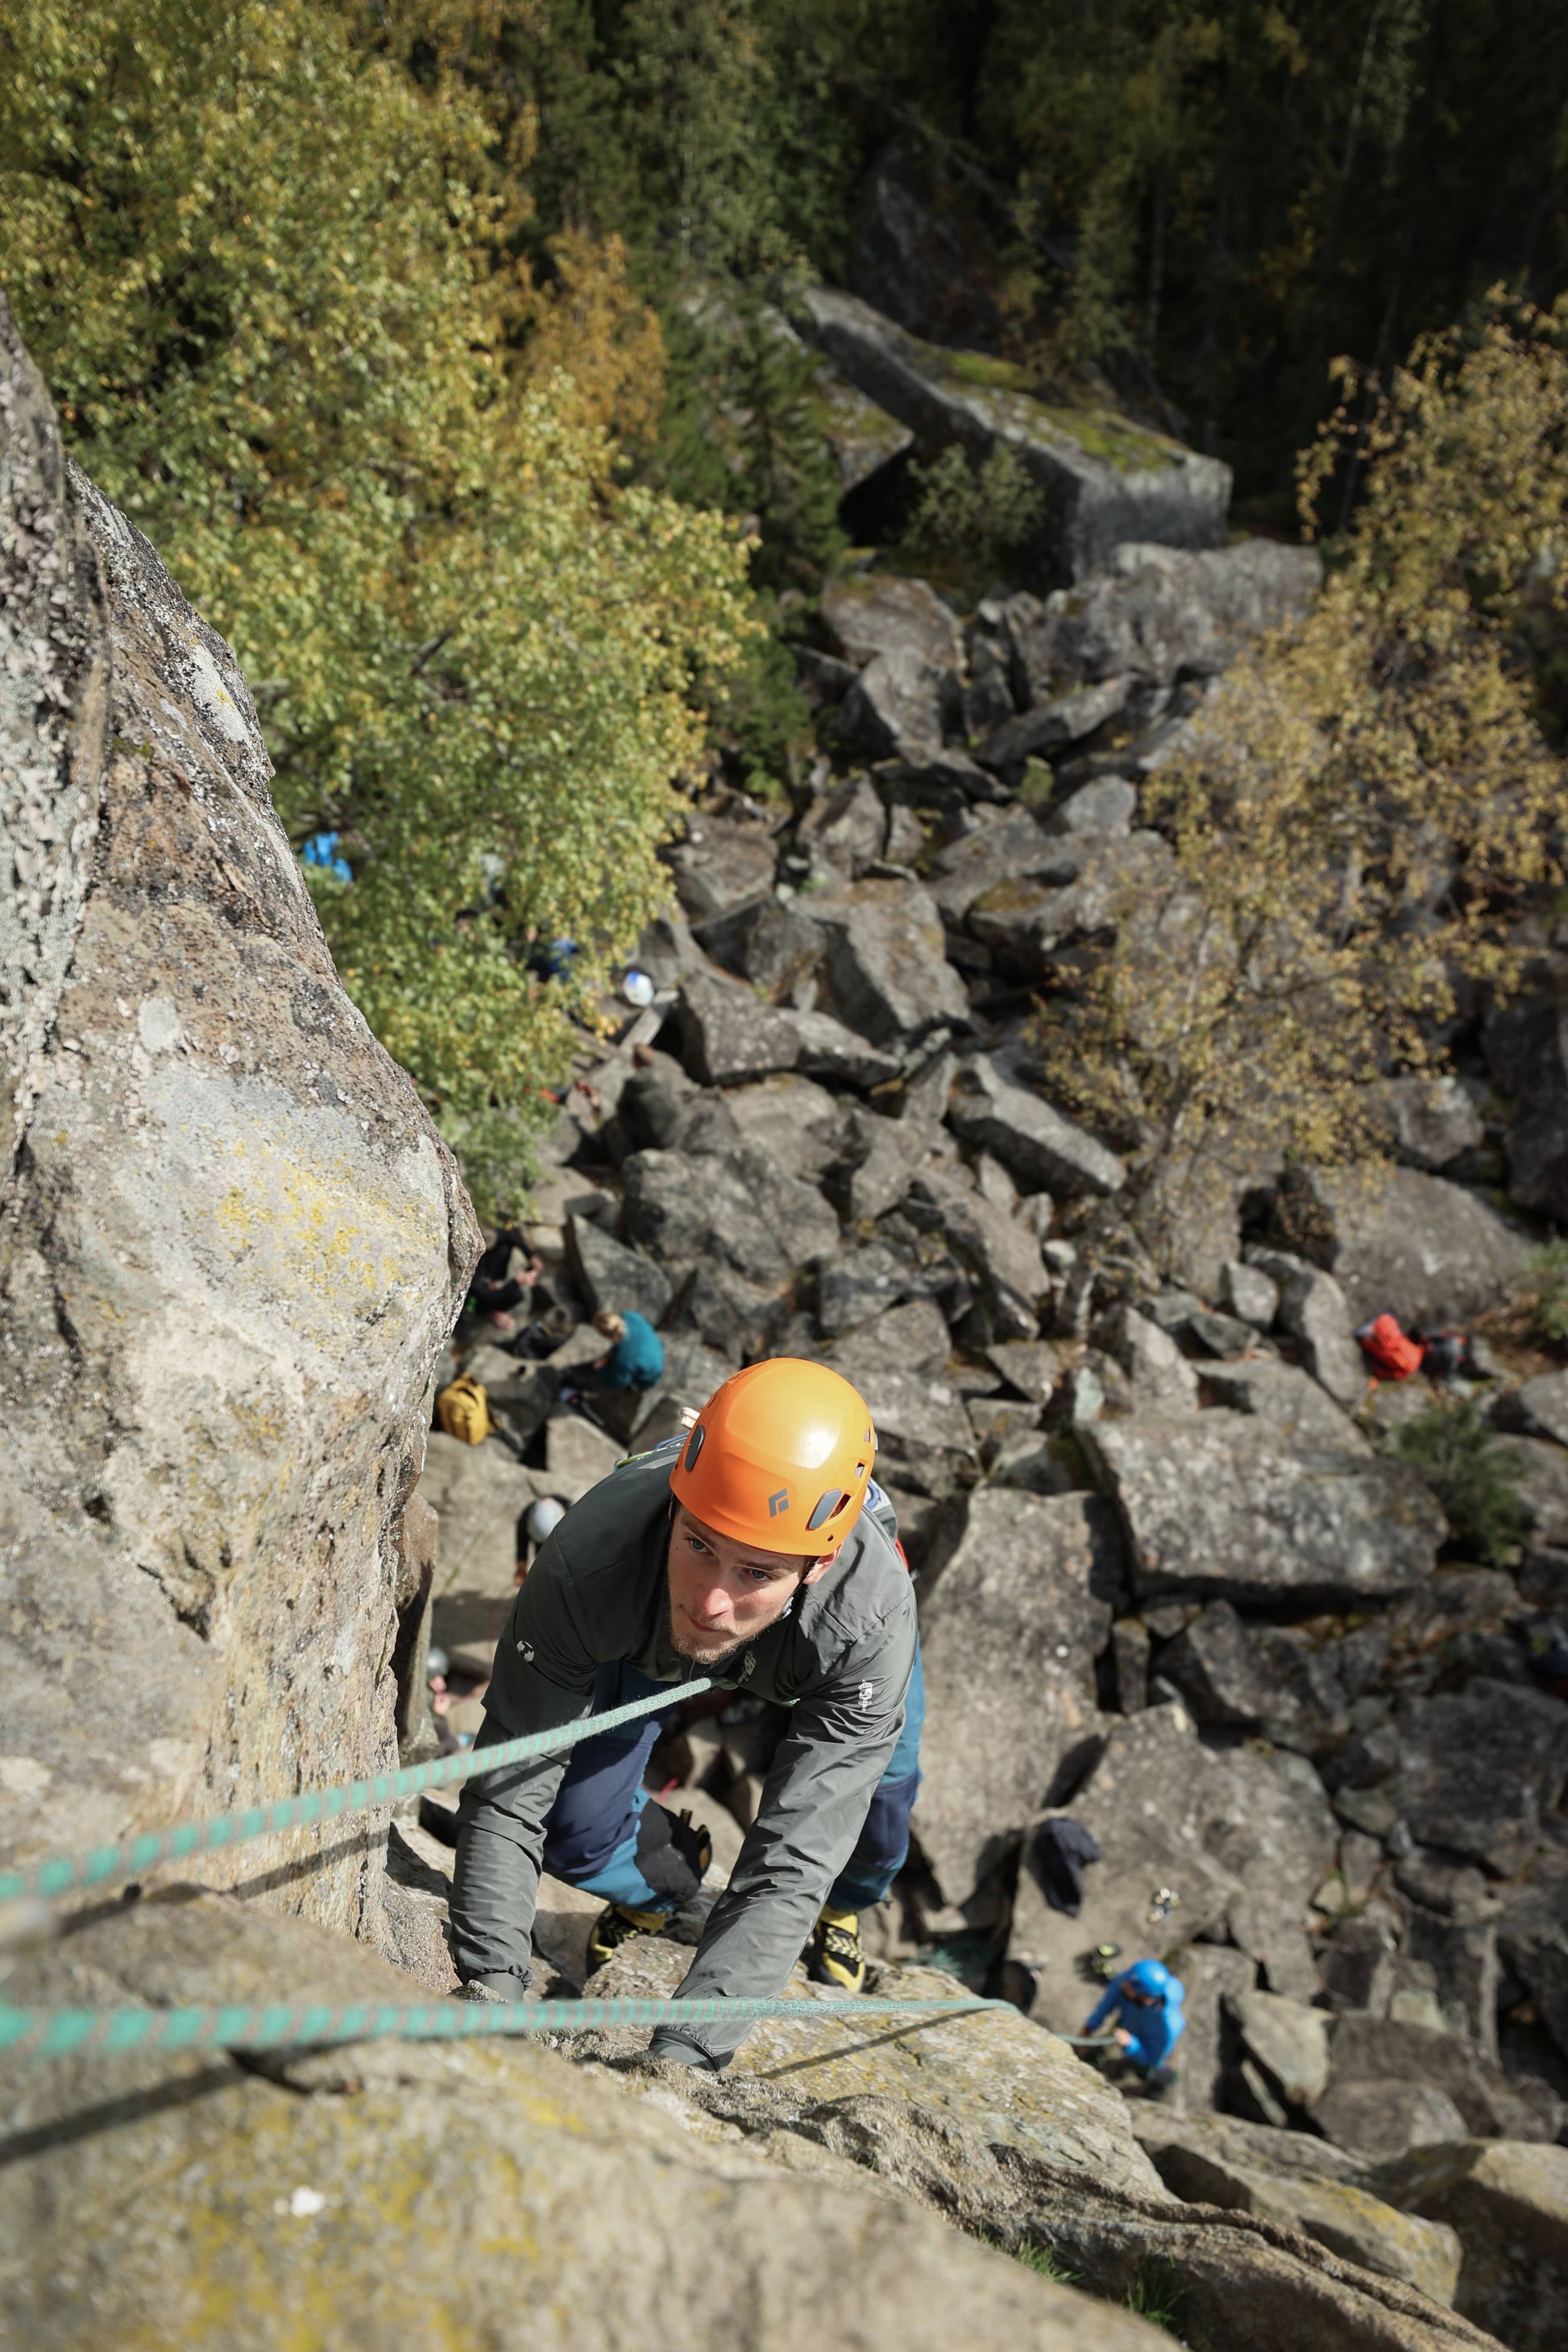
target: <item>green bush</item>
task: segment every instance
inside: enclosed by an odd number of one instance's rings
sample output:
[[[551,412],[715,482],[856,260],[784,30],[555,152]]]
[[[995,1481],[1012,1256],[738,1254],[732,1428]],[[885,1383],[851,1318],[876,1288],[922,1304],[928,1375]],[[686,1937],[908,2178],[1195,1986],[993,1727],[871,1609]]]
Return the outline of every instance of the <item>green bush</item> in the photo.
[[[1490,1434],[1470,1401],[1433,1406],[1391,1434],[1385,1451],[1417,1472],[1440,1503],[1449,1521],[1454,1539],[1479,1562],[1502,1567],[1522,1534],[1522,1516],[1517,1491],[1517,1476],[1507,1455],[1493,1446]]]
[[[1532,1252],[1521,1286],[1521,1293],[1530,1302],[1532,1334],[1546,1345],[1557,1347],[1568,1341],[1568,1239],[1557,1238]]]
[[[916,495],[909,532],[911,553],[951,569],[980,590],[990,584],[1009,556],[1026,547],[1040,530],[1046,513],[1043,496],[1015,453],[999,442],[980,466],[956,444],[942,451],[929,468],[912,463],[910,475]]]

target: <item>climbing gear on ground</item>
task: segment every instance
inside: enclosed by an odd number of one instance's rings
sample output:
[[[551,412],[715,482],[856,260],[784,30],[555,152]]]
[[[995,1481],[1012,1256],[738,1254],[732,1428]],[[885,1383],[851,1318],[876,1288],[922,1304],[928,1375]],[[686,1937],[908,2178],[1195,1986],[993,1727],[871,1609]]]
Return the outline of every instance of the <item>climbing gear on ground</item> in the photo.
[[[669,1476],[672,1493],[698,1519],[729,1538],[771,1552],[819,1557],[837,1549],[850,1533],[862,1509],[875,1456],[875,1433],[869,1411],[852,1384],[823,1364],[776,1357],[753,1365],[725,1381],[703,1407]]]
[[[860,1935],[858,1914],[826,1905],[805,1948],[804,1958],[808,1977],[816,1981],[837,1986],[848,1993],[859,1995],[866,1980],[867,1963]]]
[[[606,1964],[620,1948],[642,1937],[658,1935],[673,1916],[673,1909],[638,1910],[611,1903],[599,1916],[591,1930],[586,1949],[586,1970],[590,1976]]]
[[[118,1845],[96,1847],[76,1855],[56,1855],[22,1870],[0,1874],[0,1906],[33,1895],[49,1898],[76,1888],[138,1875],[158,1862],[246,1843],[287,1830],[387,1805],[428,1789],[454,1785],[562,1748],[670,1706],[671,1691],[664,1688],[595,1715],[487,1747],[470,1748],[415,1766],[141,1835]],[[680,1683],[679,1696],[689,1698],[717,1687],[710,1677],[696,1675]]]
[[[1384,1312],[1357,1328],[1355,1336],[1370,1364],[1379,1376],[1398,1382],[1411,1378],[1422,1366],[1423,1349],[1417,1342],[1405,1335],[1394,1314]]]
[[[388,2039],[447,2040],[660,2026],[684,2026],[776,2018],[832,2021],[840,2004],[829,1995],[811,1998],[613,1999],[529,2001],[480,1999],[477,2001],[458,1998],[405,2008],[374,2004],[108,2010],[12,2010],[0,2003],[0,2052],[44,2060],[91,2051],[302,2048]],[[1011,2007],[1005,2001],[972,1996],[953,1998],[863,1998],[854,2004],[853,2027],[868,2016],[941,2020]]]
[[[477,1445],[492,1433],[494,1426],[489,1414],[485,1386],[467,1375],[460,1375],[437,1393],[435,1411],[442,1432],[468,1444]]]
[[[1097,1944],[1090,1958],[1089,1968],[1091,1975],[1107,1983],[1115,1973],[1114,1962],[1121,1957],[1121,1946],[1113,1942]]]
[[[1148,1924],[1152,1926],[1162,1925],[1168,1921],[1182,1901],[1179,1891],[1163,1885],[1156,1889],[1152,1898],[1148,1916]]]

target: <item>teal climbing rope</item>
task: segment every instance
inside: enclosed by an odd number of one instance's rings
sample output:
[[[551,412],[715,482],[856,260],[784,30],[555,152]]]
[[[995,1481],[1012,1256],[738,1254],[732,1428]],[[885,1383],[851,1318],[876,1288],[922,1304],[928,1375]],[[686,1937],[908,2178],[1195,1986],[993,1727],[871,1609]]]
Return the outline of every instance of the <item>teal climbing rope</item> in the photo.
[[[157,1863],[240,1844],[295,1827],[328,1822],[390,1803],[426,1790],[455,1784],[565,1747],[716,1686],[710,1678],[698,1677],[596,1715],[482,1748],[470,1748],[434,1761],[140,1835],[121,1844],[100,1846],[74,1856],[56,1855],[26,1869],[0,1874],[0,1904],[33,1897],[48,1899],[70,1891],[140,1875]]]
[[[0,2004],[0,2053],[45,2060],[90,2053],[294,2050],[389,2039],[448,2040],[725,2021],[787,2018],[858,2023],[865,2018],[890,2015],[932,2018],[1012,2008],[1010,2004],[976,1996],[912,1999],[844,1996],[825,1998],[600,1999],[510,2003],[472,2003],[450,2000],[409,2007],[372,2004],[106,2010],[11,2010]]]

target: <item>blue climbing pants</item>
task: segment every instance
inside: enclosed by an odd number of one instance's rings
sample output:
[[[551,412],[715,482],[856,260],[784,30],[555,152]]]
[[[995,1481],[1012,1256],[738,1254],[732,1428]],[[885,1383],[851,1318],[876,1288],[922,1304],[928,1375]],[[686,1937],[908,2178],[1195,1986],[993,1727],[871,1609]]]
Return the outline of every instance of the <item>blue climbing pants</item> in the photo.
[[[650,1885],[638,1858],[647,1861],[649,1842],[642,1820],[650,1797],[642,1781],[648,1758],[664,1728],[664,1717],[655,1714],[584,1740],[575,1747],[546,1823],[543,1868],[560,1880],[637,1911],[668,1909],[670,1896]],[[901,1734],[876,1792],[854,1853],[826,1898],[833,1907],[858,1911],[871,1907],[886,1895],[908,1854],[910,1817],[920,1783],[919,1748],[924,1712],[923,1674],[918,1649]],[[598,1669],[592,1707],[596,1714],[666,1688],[623,1663]],[[671,1692],[672,1712],[679,1694]]]

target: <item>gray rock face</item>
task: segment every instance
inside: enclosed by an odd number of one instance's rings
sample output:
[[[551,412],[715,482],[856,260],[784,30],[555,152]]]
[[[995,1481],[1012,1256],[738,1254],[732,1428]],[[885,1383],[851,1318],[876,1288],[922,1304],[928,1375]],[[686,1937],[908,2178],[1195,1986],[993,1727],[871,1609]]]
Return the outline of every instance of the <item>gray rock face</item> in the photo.
[[[912,1220],[940,1234],[949,1251],[973,1276],[980,1293],[976,1310],[984,1322],[984,1341],[1035,1340],[1040,1336],[1036,1308],[1047,1286],[1047,1274],[1039,1243],[1021,1223],[1006,1214],[957,1178],[929,1171],[914,1179],[906,1205]]]
[[[1244,1261],[1231,1260],[1222,1267],[1220,1303],[1229,1311],[1263,1332],[1271,1327],[1279,1307],[1279,1288],[1260,1268],[1247,1265]]]
[[[969,1003],[958,975],[945,959],[945,941],[940,915],[928,895],[917,885],[894,881],[865,881],[835,892],[813,896],[811,918],[827,931],[826,977],[837,1011],[849,1024],[877,1044],[886,1045],[923,1036],[942,1021],[967,1022]]]
[[[961,1063],[948,1110],[952,1125],[964,1141],[995,1154],[1026,1189],[1047,1190],[1057,1194],[1106,1196],[1121,1188],[1126,1173],[1119,1158],[1018,1079],[1004,1057],[975,1054]]]
[[[1103,412],[1085,415],[1081,426],[1074,412],[1046,408],[1024,391],[1003,388],[964,365],[964,359],[923,343],[851,295],[818,287],[805,297],[816,338],[855,384],[931,446],[958,441],[983,456],[1000,441],[1011,448],[1048,496],[1053,553],[1062,577],[1079,579],[1120,543],[1133,537],[1201,548],[1219,541],[1230,490],[1229,468]]]
[[[648,1150],[632,1154],[624,1166],[628,1235],[652,1251],[667,1267],[689,1268],[712,1257],[758,1286],[778,1287],[794,1269],[822,1255],[837,1242],[837,1223],[814,1186],[782,1172],[765,1155],[744,1148],[721,1159],[695,1160],[683,1153]]]
[[[1063,1759],[1092,1735],[1096,1721],[1093,1660],[1108,1633],[1111,1612],[1107,1595],[1120,1578],[1120,1543],[1110,1513],[1098,1497],[1049,1497],[984,1487],[949,1506],[928,1559],[921,1621],[929,1706],[921,1759],[924,1778],[914,1817],[914,1831],[947,1902],[963,1903],[1035,1819]]]
[[[1058,591],[1041,604],[1022,595],[1009,601],[1008,615],[1035,699],[1088,681],[1126,677],[1168,687],[1180,676],[1210,676],[1227,667],[1252,636],[1304,614],[1321,583],[1322,565],[1315,550],[1252,539],[1209,551],[1189,553],[1172,546],[1128,543],[1117,547],[1094,579],[1075,592]]]
[[[1092,733],[1125,709],[1131,688],[1127,679],[1114,678],[1043,701],[1023,714],[1006,719],[974,748],[980,764],[1000,772],[1021,772],[1027,759],[1058,750]]]
[[[1529,1859],[1538,1841],[1542,1818],[1556,1812],[1568,1775],[1568,1716],[1561,1703],[1538,1691],[1481,1677],[1460,1692],[1414,1702],[1399,1715],[1397,1803],[1416,1839],[1473,1859],[1502,1877],[1510,1875]]]
[[[806,977],[820,958],[824,943],[821,931],[771,893],[700,924],[700,945],[716,963],[775,998]],[[685,973],[671,973],[668,984],[672,984]]]
[[[1499,1441],[1497,1449],[1512,1470],[1526,1528],[1535,1547],[1568,1548],[1568,1454],[1557,1444],[1530,1437],[1510,1437]]]
[[[673,1294],[668,1277],[649,1258],[615,1240],[595,1220],[574,1216],[568,1223],[569,1246],[574,1274],[593,1312],[635,1310],[657,1326],[668,1311]]]
[[[1092,1773],[1064,1807],[1100,1841],[1105,1859],[1087,1873],[1082,1915],[1073,1921],[1047,1906],[1027,1843],[1015,1906],[1009,1954],[1035,1973],[1034,2017],[1059,2032],[1077,2033],[1096,1996],[1081,1973],[1081,1956],[1100,1942],[1115,1942],[1130,1956],[1151,1954],[1182,1966],[1182,1948],[1224,1919],[1247,1883],[1268,1884],[1299,1921],[1335,1849],[1333,1819],[1312,1774],[1292,1777],[1300,1759],[1270,1758],[1245,1747],[1218,1755],[1204,1748],[1184,1708],[1167,1703],[1110,1726],[1109,1741]]]
[[[1257,1249],[1247,1252],[1248,1259],[1278,1284],[1280,1295],[1279,1319],[1283,1329],[1298,1340],[1306,1367],[1337,1402],[1351,1409],[1364,1397],[1368,1378],[1366,1367],[1352,1336],[1353,1327],[1347,1301],[1337,1281],[1330,1275],[1288,1253]]]
[[[908,651],[933,667],[957,672],[963,667],[963,634],[957,618],[925,581],[894,575],[872,573],[831,581],[823,591],[820,614],[837,653],[859,668],[881,654]]]
[[[1146,1316],[1125,1305],[1115,1308],[1098,1333],[1102,1345],[1127,1376],[1135,1410],[1150,1413],[1173,1415],[1198,1410],[1198,1378],[1168,1333]]]
[[[839,714],[839,735],[846,747],[872,760],[896,758],[920,766],[940,752],[950,716],[956,716],[956,682],[951,671],[927,661],[908,646],[874,656],[846,695]]]
[[[810,1076],[836,1079],[864,1088],[879,1086],[899,1076],[901,1065],[899,1055],[874,1043],[829,1014],[816,1010],[785,1013],[798,1042],[798,1066]]]
[[[856,878],[883,855],[888,829],[888,813],[868,775],[853,775],[816,801],[797,825],[797,845],[801,854],[811,857],[814,869],[847,880]]]
[[[1371,2086],[1384,2094],[1394,2085],[1442,2096],[1461,2115],[1466,2131],[1474,2137],[1552,2142],[1562,2123],[1563,2106],[1544,2084],[1534,2078],[1509,2076],[1455,2035],[1418,2024],[1349,2012],[1336,2019],[1331,2034],[1330,2088],[1313,2108],[1313,2119],[1329,2138],[1373,2156],[1394,2156],[1421,2142],[1406,2137],[1403,2147],[1387,2144],[1411,2126],[1426,2126],[1429,2142],[1454,2137],[1450,2115],[1436,2109],[1423,2117],[1421,2099],[1393,2101],[1381,2112]]]
[[[1497,1417],[1500,1423],[1532,1437],[1568,1446],[1568,1370],[1533,1376],[1500,1402]]]
[[[1368,1442],[1352,1420],[1309,1374],[1298,1367],[1261,1356],[1248,1360],[1206,1364],[1202,1368],[1205,1389],[1214,1402],[1266,1422],[1285,1439],[1314,1447],[1352,1454],[1371,1452]]]
[[[1353,1326],[1388,1310],[1406,1327],[1466,1322],[1503,1297],[1526,1264],[1527,1243],[1474,1193],[1415,1168],[1382,1167],[1375,1170],[1294,1170],[1280,1192],[1281,1211],[1291,1229],[1302,1228],[1301,1248],[1331,1271],[1342,1292]]]
[[[1288,2107],[1310,2107],[1325,2091],[1329,2077],[1329,2019],[1325,2012],[1259,1989],[1231,1995],[1228,2005],[1246,2049]]]
[[[837,1098],[809,1079],[792,1072],[730,1090],[723,1103],[739,1141],[766,1154],[784,1173],[818,1181],[837,1158],[842,1147],[842,1108]]]
[[[1459,1079],[1448,1075],[1433,1078],[1409,1076],[1386,1081],[1383,1090],[1383,1106],[1391,1139],[1400,1159],[1413,1167],[1435,1173],[1483,1141],[1485,1129],[1479,1115]]]
[[[0,1795],[0,1847],[8,1861],[121,1837],[175,1817],[380,1769],[393,1758],[399,1512],[422,1460],[426,1381],[458,1306],[479,1238],[454,1169],[410,1087],[342,993],[268,789],[269,768],[248,691],[228,647],[191,609],[146,541],[62,457],[47,398],[0,304],[0,793],[7,839],[0,921],[12,971],[33,974],[8,1008],[6,1300],[2,1714],[9,1767]],[[284,1906],[370,1932],[380,1875],[332,1831],[303,1830],[269,1849]],[[202,1876],[252,1876],[248,1856],[204,1858]]]
[[[1304,1450],[1250,1416],[1215,1410],[1184,1419],[1145,1417],[1095,1423],[1082,1433],[1126,1528],[1136,1588],[1142,1593],[1179,1589],[1240,1601],[1380,1596],[1405,1591],[1430,1572],[1446,1529],[1441,1514],[1425,1486],[1403,1466],[1357,1454]]]
[[[772,890],[776,863],[775,845],[764,826],[704,815],[689,827],[687,838],[666,853],[682,909],[693,923],[704,921]]]
[[[1553,2352],[1561,2341],[1563,2312],[1568,2305],[1568,2151],[1560,2147],[1469,2140],[1461,2145],[1419,2148],[1382,2171],[1379,2187],[1410,2211],[1447,2224],[1456,2231],[1464,2252],[1455,2302],[1464,2315],[1518,2352]]]
[[[932,862],[931,899],[947,918],[958,922],[977,898],[1011,877],[1033,875],[1058,867],[1067,876],[1059,845],[1054,845],[1027,809],[1016,805],[994,823],[979,824],[942,849]]]
[[[1506,1139],[1510,1200],[1522,1209],[1561,1223],[1568,1220],[1568,957],[1542,958],[1525,988],[1489,1015],[1484,1036],[1488,1059],[1496,1082],[1519,1106]]]
[[[328,2339],[417,2352],[461,2276],[467,2337],[509,2352],[569,2352],[589,2310],[605,2352],[713,2352],[740,2341],[773,2352],[833,2328],[863,2297],[910,2352],[944,2352],[971,2327],[1031,2352],[1155,2352],[1155,2331],[964,2238],[877,2182],[874,2171],[792,2134],[793,2166],[685,2102],[680,2070],[646,2063],[640,2085],[524,2041],[454,2045],[383,2044],[278,2060],[263,2072],[225,2060],[121,2057],[37,2067],[6,2089],[5,2127],[26,2151],[0,2186],[1,2303],[7,2337],[73,2352],[148,2339],[248,2352]],[[190,1998],[261,2003],[287,1982],[306,2000],[406,2004],[412,1980],[339,1941],[212,1896],[174,1909],[157,1895],[72,1937],[67,1996],[101,2003]],[[1092,2078],[1065,2057],[1038,2070],[1034,2106],[1058,2139],[1118,2146],[1129,2177],[1145,2163]],[[996,2044],[1011,2032],[1016,2068],[1036,2037],[999,2018],[972,2071],[999,2078]],[[667,2285],[668,2314],[631,2284],[656,2271]],[[81,2129],[83,2110],[110,2101],[114,2129]],[[163,2180],[178,2181],[182,2228],[170,2231]],[[476,2231],[493,2259],[472,2264]]]
[[[1085,835],[1127,835],[1131,830],[1137,808],[1136,788],[1122,777],[1107,774],[1083,785],[1051,808],[1044,828],[1048,836]]]
[[[1107,935],[1135,916],[1140,907],[1170,887],[1173,877],[1172,852],[1161,835],[1147,829],[1124,836],[1089,835],[1063,837],[1062,849],[1077,857],[1079,870],[1072,880],[1016,878],[997,885],[974,900],[967,915],[968,929],[995,954],[999,963],[1026,981],[1049,978],[1055,956],[1071,940]]]
[[[1181,2121],[1156,2113],[1138,2116],[1138,2126],[1166,2187],[1185,2199],[1226,2210],[1258,2214],[1306,2235],[1349,2262],[1408,2284],[1440,2303],[1451,2305],[1464,2252],[1457,2232],[1445,2223],[1423,2221],[1375,2197],[1365,2185],[1366,2168],[1353,2164],[1339,2151],[1300,2133],[1285,2134],[1225,2116]],[[1307,2169],[1289,2160],[1298,2147],[1308,2150]],[[1334,2159],[1347,2166],[1346,2177],[1336,2177],[1328,2168]]]
[[[761,1003],[750,989],[704,972],[695,972],[683,984],[679,1010],[684,1055],[693,1076],[705,1085],[721,1086],[792,1068],[800,1055],[799,1035],[789,1016]]]

